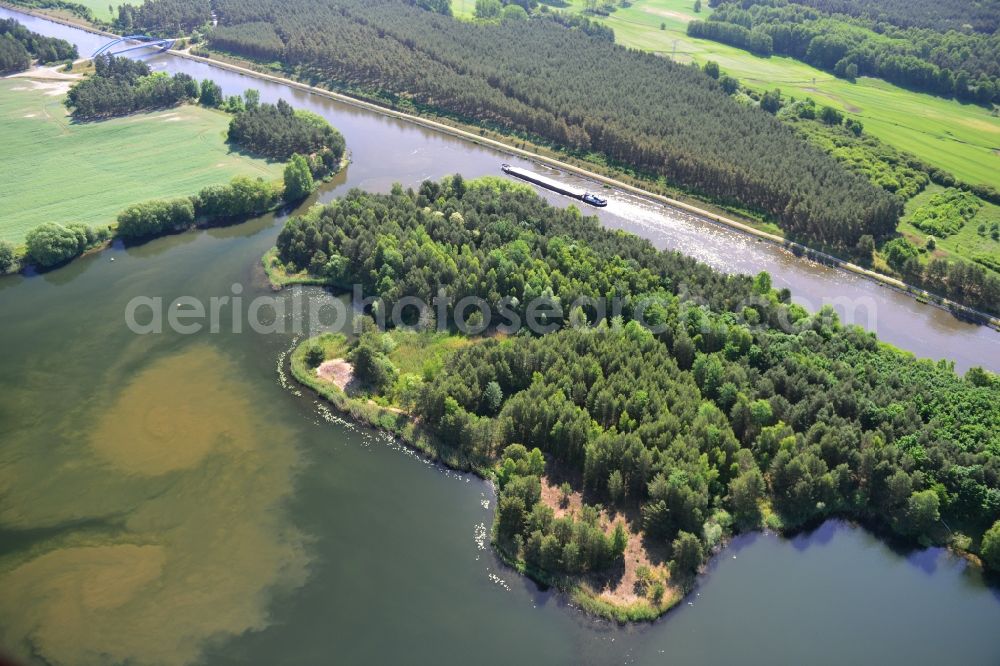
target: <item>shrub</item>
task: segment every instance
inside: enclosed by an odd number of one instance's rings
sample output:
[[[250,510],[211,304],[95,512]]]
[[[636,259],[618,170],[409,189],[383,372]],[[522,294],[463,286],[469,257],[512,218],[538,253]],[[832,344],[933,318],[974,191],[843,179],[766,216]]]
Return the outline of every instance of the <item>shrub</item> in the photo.
[[[45,223],[28,232],[26,239],[26,254],[30,261],[42,267],[51,267],[69,260],[81,254],[86,244],[81,245],[80,239],[74,230],[55,223]]]
[[[1000,572],[1000,519],[993,524],[993,525],[984,535],[982,541],[981,552],[982,558],[986,566],[992,570]]]
[[[873,237],[869,234],[865,234],[860,237],[856,246],[857,256],[866,262],[870,262],[875,249],[875,245]]]
[[[768,112],[774,114],[781,108],[781,97],[779,88],[774,90],[765,92],[761,98],[760,103],[760,108]]]
[[[672,576],[683,579],[692,577],[697,571],[704,558],[701,542],[696,535],[681,530],[672,544],[673,556],[670,566]]]
[[[522,21],[527,20],[528,16],[524,8],[519,5],[513,4],[509,4],[504,7],[502,14],[502,20],[507,21]]]
[[[914,212],[911,218],[911,223],[916,227],[929,234],[942,238],[955,234],[969,221],[973,219],[982,207],[982,201],[974,194],[957,189],[951,188],[932,196],[929,201]]]
[[[130,206],[120,213],[118,217],[118,235],[127,238],[142,238],[185,229],[193,225],[195,218],[194,206],[189,198],[181,198],[173,200],[153,200]]]
[[[903,238],[895,238],[887,243],[883,248],[883,253],[888,264],[893,268],[897,270],[902,270],[908,259],[917,257],[918,251],[916,247]]]
[[[398,376],[398,371],[381,349],[375,334],[368,334],[363,336],[357,345],[347,357],[353,365],[355,372],[359,379],[367,383],[377,392],[381,392],[394,384]]]
[[[17,263],[14,245],[6,241],[0,240],[0,274],[4,274],[12,271],[15,267]]]
[[[308,162],[302,155],[295,153],[291,158],[284,171],[284,199],[289,202],[296,202],[308,196],[312,191],[314,183]]]
[[[840,125],[843,121],[843,116],[840,112],[833,108],[828,106],[825,106],[821,108],[819,115],[819,119],[827,125]]]
[[[279,196],[279,188],[276,184],[267,182],[259,178],[253,179],[248,177],[238,176],[231,181],[229,185],[207,187],[200,191],[195,200],[196,214],[210,220],[239,219],[263,213],[270,209],[277,203]]]
[[[722,88],[726,93],[731,95],[739,89],[739,80],[727,75],[722,75],[719,80]]]
[[[305,363],[311,368],[315,368],[322,364],[325,359],[325,354],[322,348],[318,345],[312,345],[307,350],[305,356]]]
[[[559,487],[560,493],[560,505],[562,509],[568,507],[570,498],[572,494],[572,489],[571,485],[567,482],[563,482]]]

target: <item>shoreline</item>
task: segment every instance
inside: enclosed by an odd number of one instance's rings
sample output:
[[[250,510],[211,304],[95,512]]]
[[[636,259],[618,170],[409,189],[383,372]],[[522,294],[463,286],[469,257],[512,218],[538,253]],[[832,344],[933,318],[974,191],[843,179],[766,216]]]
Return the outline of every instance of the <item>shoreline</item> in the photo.
[[[653,202],[687,212],[704,220],[768,242],[798,257],[802,256],[822,264],[851,273],[902,293],[923,304],[940,308],[953,314],[963,314],[974,323],[987,326],[1000,333],[1000,317],[996,317],[889,276],[739,221],[680,200],[646,190],[610,176],[606,176],[552,157],[534,152],[433,119],[393,109],[349,95],[302,83],[291,79],[222,60],[200,57],[184,51],[168,50],[167,54],[310,93],[404,121],[561,170],[598,183],[619,189]],[[45,20],[109,37],[118,36],[88,24],[50,15],[40,11],[10,4],[0,0],[0,6]]]

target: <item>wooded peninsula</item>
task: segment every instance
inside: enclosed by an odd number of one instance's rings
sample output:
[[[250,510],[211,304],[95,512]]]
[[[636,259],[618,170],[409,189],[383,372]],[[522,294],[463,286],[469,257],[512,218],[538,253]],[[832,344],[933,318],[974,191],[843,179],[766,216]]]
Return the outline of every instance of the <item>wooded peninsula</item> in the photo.
[[[548,296],[566,310],[549,316],[552,333],[506,332],[498,322],[449,308],[446,322],[423,315],[412,319],[417,331],[380,330],[369,321],[355,340],[329,335],[302,344],[292,361],[296,377],[349,414],[392,432],[451,464],[477,470],[498,482],[499,502],[493,533],[495,546],[524,572],[572,590],[594,611],[624,620],[654,617],[680,597],[708,555],[730,534],[763,527],[789,532],[833,516],[849,517],[901,539],[978,553],[988,567],[1000,568],[1000,378],[977,367],[960,378],[948,364],[915,359],[854,326],[841,326],[830,308],[810,314],[770,287],[769,276],[726,276],[676,252],[658,251],[645,239],[605,229],[575,209],[553,208],[525,186],[491,178],[468,182],[458,176],[382,196],[353,190],[341,199],[286,222],[269,270],[335,286],[357,284],[378,297],[373,312],[389,312],[402,298],[417,297],[427,303],[443,288],[451,305],[471,296],[493,305],[503,301],[521,318],[534,297]],[[630,538],[662,557],[662,566],[642,571],[644,600],[621,608],[602,600],[594,590],[620,573]],[[332,359],[350,362],[355,379],[347,396],[313,369]],[[583,500],[574,518],[543,499],[544,490],[560,482],[566,503],[576,494]],[[600,319],[614,297],[624,304],[618,317]],[[477,326],[481,334],[462,337],[461,325]]]

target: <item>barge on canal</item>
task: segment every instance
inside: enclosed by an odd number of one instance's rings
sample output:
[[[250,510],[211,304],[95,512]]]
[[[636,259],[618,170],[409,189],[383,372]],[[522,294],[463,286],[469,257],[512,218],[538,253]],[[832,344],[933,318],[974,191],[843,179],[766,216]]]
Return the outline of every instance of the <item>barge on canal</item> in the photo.
[[[576,199],[597,207],[607,207],[607,199],[586,191],[557,181],[537,173],[502,163],[501,168],[504,173],[563,195]]]

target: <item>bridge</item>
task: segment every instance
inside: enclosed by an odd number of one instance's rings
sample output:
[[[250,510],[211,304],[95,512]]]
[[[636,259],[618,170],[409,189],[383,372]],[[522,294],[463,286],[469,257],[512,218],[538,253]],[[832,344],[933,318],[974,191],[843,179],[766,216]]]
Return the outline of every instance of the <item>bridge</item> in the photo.
[[[173,46],[175,39],[160,39],[145,35],[138,34],[123,36],[118,38],[100,47],[92,54],[92,58],[102,55],[117,55],[138,49],[149,48],[159,48],[160,51],[165,51]],[[117,46],[125,46],[125,48],[112,52]]]

